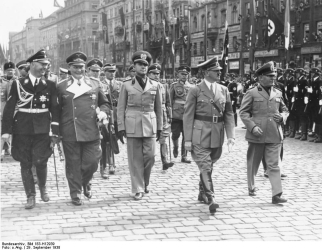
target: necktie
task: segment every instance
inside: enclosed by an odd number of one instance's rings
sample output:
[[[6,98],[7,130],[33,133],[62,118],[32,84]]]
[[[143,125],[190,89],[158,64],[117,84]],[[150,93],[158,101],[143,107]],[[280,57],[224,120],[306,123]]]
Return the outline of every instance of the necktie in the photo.
[[[213,84],[214,83],[210,83],[210,90],[213,95],[214,95]]]
[[[81,83],[80,80],[79,79],[77,83],[80,87]]]
[[[38,80],[37,77],[34,85],[35,88],[38,84]]]

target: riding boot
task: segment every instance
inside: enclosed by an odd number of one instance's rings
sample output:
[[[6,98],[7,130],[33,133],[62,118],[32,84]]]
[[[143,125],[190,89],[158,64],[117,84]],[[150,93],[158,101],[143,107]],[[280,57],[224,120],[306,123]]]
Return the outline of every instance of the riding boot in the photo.
[[[289,136],[290,138],[294,138],[295,136],[295,121],[290,121],[289,124],[290,125],[289,129],[290,131]]]
[[[290,134],[289,123],[289,119],[287,119],[285,126],[284,137],[288,137]]]
[[[306,141],[307,139],[307,126],[308,124],[304,122],[302,124],[301,122],[302,131],[300,141]]]
[[[235,128],[236,126],[237,128],[237,113],[234,113]]]
[[[208,199],[204,191],[201,178],[202,178],[200,173],[199,188],[199,190],[198,201],[205,202],[203,203],[208,204]]]
[[[163,170],[166,170],[174,165],[174,163],[169,161],[168,156],[168,148],[166,143],[160,145],[160,151],[161,159],[163,167]]]
[[[309,136],[308,134],[308,142],[315,142],[316,139],[317,141],[319,132],[319,128],[317,125],[315,128],[315,131],[312,136]]]
[[[317,131],[318,138],[313,142],[318,143],[322,143],[322,125],[318,125],[316,124],[317,129],[318,127],[318,133]]]
[[[41,196],[41,198],[44,202],[48,202],[49,200],[49,198],[46,187],[47,173],[47,165],[46,167],[41,169],[37,168],[36,169],[38,180],[38,184]]]
[[[178,138],[177,140],[173,140],[173,152],[174,158],[177,158],[178,154]]]
[[[191,163],[191,159],[190,161],[187,157],[187,151],[185,149],[184,141],[182,138],[181,153],[181,162],[186,163]]]
[[[205,194],[206,195],[208,200],[209,208],[210,213],[215,213],[217,208],[219,208],[219,205],[215,203],[214,198],[214,190],[211,175],[211,171],[206,171],[208,172],[201,172],[201,179],[203,187]]]
[[[36,203],[35,198],[36,194],[34,181],[31,169],[21,168],[21,175],[23,183],[23,184],[27,198],[27,202],[25,205],[25,209],[30,209],[34,208]]]

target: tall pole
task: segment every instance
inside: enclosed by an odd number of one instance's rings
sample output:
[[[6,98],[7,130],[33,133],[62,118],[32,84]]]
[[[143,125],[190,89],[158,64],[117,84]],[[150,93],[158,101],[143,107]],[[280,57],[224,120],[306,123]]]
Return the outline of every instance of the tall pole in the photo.
[[[126,27],[125,25],[123,26],[124,32],[123,47],[123,54],[124,52],[123,57],[124,57],[123,62],[123,76],[125,79],[126,73]],[[125,10],[125,2],[124,0],[123,10]],[[125,20],[125,15],[124,18]]]
[[[188,37],[187,54],[187,60],[188,58],[187,62],[189,67],[191,67],[191,34],[190,30],[191,26],[190,9],[190,5],[189,4],[187,12],[188,16]]]
[[[207,35],[208,31],[207,33],[208,28],[207,21],[208,17],[207,12],[208,12],[207,8],[207,4],[205,4],[205,21],[204,36],[204,61],[208,60],[207,59],[207,37],[208,33]]]
[[[172,62],[172,66],[173,80],[175,77],[175,55],[176,57],[175,53],[175,49],[173,52]],[[175,19],[172,19],[173,23],[172,34],[172,40],[171,49],[172,51],[172,46],[174,46],[175,38],[175,22],[173,20]]]
[[[133,10],[132,15],[133,23],[132,28],[133,26],[133,48],[134,52],[137,51],[136,36],[136,32],[135,17],[135,0],[132,0],[132,3],[133,7],[132,5]]]

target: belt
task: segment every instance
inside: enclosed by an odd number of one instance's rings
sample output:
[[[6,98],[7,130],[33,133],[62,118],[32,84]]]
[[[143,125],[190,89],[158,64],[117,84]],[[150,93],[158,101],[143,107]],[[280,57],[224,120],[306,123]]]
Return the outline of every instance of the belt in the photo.
[[[183,100],[176,100],[173,102],[181,104],[185,104],[187,102]]]
[[[154,112],[154,108],[147,107],[141,106],[134,106],[130,107],[132,106],[127,106],[127,110],[141,111],[146,112]]]
[[[49,111],[48,108],[42,109],[31,109],[23,108],[19,108],[18,110],[19,112],[30,113],[44,113]]]
[[[223,117],[219,116],[209,116],[195,115],[194,118],[196,120],[206,121],[210,122],[215,123],[223,122]]]

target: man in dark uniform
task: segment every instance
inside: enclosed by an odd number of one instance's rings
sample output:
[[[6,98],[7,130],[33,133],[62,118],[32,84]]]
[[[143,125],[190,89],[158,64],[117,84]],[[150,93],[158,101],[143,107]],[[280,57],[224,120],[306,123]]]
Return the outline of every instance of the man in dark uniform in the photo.
[[[45,78],[53,82],[57,85],[58,83],[58,76],[52,72],[51,71],[51,65],[49,62],[49,65],[47,69],[46,68]]]
[[[23,60],[19,62],[18,62],[16,66],[19,72],[21,79],[22,77],[26,77],[28,76],[29,66],[26,61],[27,60]]]
[[[45,202],[49,202],[49,197],[46,189],[47,171],[47,162],[52,153],[50,146],[51,140],[54,144],[58,142],[59,128],[59,110],[57,100],[57,93],[55,83],[45,79],[44,76],[49,63],[45,50],[41,50],[26,60],[30,65],[29,77],[19,79],[14,81],[11,88],[7,104],[4,110],[2,129],[2,139],[7,141],[9,134],[13,134],[12,147],[12,155],[14,159],[20,162],[22,179],[27,199],[26,209],[32,209],[36,203],[35,198],[36,194],[35,190],[35,186],[31,170],[32,166],[36,167],[41,198]],[[52,130],[52,140],[49,135],[50,125]],[[17,105],[18,111],[14,116],[14,113]]]
[[[295,120],[295,126],[296,130],[300,125],[301,127],[301,132],[296,135],[295,134],[295,139],[299,139],[303,141],[307,140],[308,121],[307,107],[308,99],[306,98],[305,97],[307,93],[307,89],[309,86],[307,79],[308,73],[303,68],[299,68],[295,70],[296,76],[296,80],[295,85],[293,88],[293,96],[291,100],[292,103],[291,110],[293,112]]]
[[[213,166],[219,159],[222,153],[222,148],[224,141],[224,135],[226,131],[229,147],[234,144],[235,131],[233,114],[229,91],[226,87],[219,84],[220,78],[220,71],[221,69],[216,56],[198,65],[204,72],[205,77],[201,83],[189,90],[184,109],[183,121],[184,121],[185,146],[187,150],[191,151],[192,158],[196,163],[200,171],[200,179],[198,200],[203,201],[208,204],[210,213],[214,213],[219,206],[214,199],[214,189],[212,179]]]
[[[170,135],[171,131],[171,118],[172,116],[170,99],[169,90],[169,85],[166,83],[163,84],[159,82],[159,79],[161,70],[161,65],[160,65],[156,63],[151,65],[148,69],[148,77],[153,80],[157,81],[160,83],[162,91],[162,100],[163,122],[163,126],[161,134],[159,141],[160,145],[160,149],[161,159],[163,167],[162,169],[166,171],[166,170],[174,165],[174,163],[170,161],[169,157],[169,153],[168,149],[167,140]]]
[[[182,133],[181,156],[181,162],[186,163],[191,163],[191,160],[187,160],[187,152],[184,146],[184,140],[183,121],[184,105],[186,101],[187,94],[190,88],[194,86],[187,82],[187,78],[190,72],[190,67],[186,66],[180,66],[178,69],[178,76],[179,80],[171,85],[170,90],[170,99],[172,107],[172,121],[171,126],[173,145],[173,154],[175,158],[178,156],[178,141],[181,133]]]
[[[229,91],[230,95],[230,99],[231,101],[232,107],[234,114],[235,125],[237,128],[237,113],[236,109],[237,105],[237,99],[238,95],[236,79],[235,80],[235,76],[232,72],[230,75],[231,79],[227,87]]]
[[[116,69],[116,65],[112,63],[108,63],[104,65],[104,71],[106,76],[107,92],[105,92],[111,99],[112,104],[113,108],[112,112],[114,123],[114,127],[116,134],[118,133],[117,114],[117,109],[120,90],[123,83],[124,82],[115,79]],[[109,174],[115,174],[115,167],[116,169],[114,154],[110,144],[107,144],[107,150],[108,154],[107,156],[109,167]]]
[[[81,193],[83,188],[84,195],[88,198],[92,198],[91,186],[90,182],[98,167],[99,161],[101,157],[100,135],[96,120],[102,121],[105,120],[110,109],[110,104],[106,97],[101,89],[99,81],[85,76],[85,64],[88,56],[81,52],[75,52],[66,59],[71,75],[69,78],[61,82],[58,86],[58,98],[60,106],[60,134],[62,137],[62,141],[66,165],[66,176],[68,181],[72,203],[77,206],[82,204],[81,199]]]
[[[309,104],[310,102],[310,109],[312,113],[313,126],[315,129],[314,134],[309,140],[309,142],[321,143],[322,141],[322,108],[321,110],[322,104],[322,94],[321,96],[322,88],[322,82],[321,77],[322,73],[320,69],[315,67],[311,69],[311,78],[312,76],[311,83],[311,92],[308,88],[308,93],[310,93]]]
[[[59,82],[68,78],[69,74],[68,75],[68,70],[64,68],[59,68]]]
[[[285,89],[286,104],[290,114],[286,122],[285,129],[286,130],[284,135],[287,137],[290,136],[291,138],[294,137],[295,135],[295,124],[292,118],[292,113],[291,108],[292,104],[291,99],[292,101],[294,82],[295,84],[295,77],[294,79],[295,74],[294,69],[290,68],[287,68],[284,73],[285,82],[284,91]]]
[[[257,189],[255,186],[255,179],[260,163],[264,156],[267,167],[267,173],[272,186],[272,203],[275,204],[287,202],[286,199],[281,198],[282,192],[282,187],[280,169],[279,165],[280,161],[280,154],[282,142],[284,137],[281,127],[281,123],[286,121],[288,114],[287,108],[283,100],[281,91],[274,87],[274,82],[276,78],[276,63],[271,61],[265,64],[255,72],[259,79],[259,85],[247,91],[242,103],[240,111],[240,117],[247,128],[246,135],[246,140],[248,141],[247,166],[248,192],[250,196],[255,196]]]
[[[117,112],[119,131],[119,138],[127,137],[127,146],[128,162],[131,178],[132,193],[135,193],[134,200],[142,200],[143,194],[149,192],[148,187],[150,180],[150,176],[152,168],[155,162],[155,138],[160,139],[163,124],[162,117],[162,96],[161,85],[157,82],[150,79],[146,76],[148,67],[152,59],[150,53],[143,51],[137,51],[132,55],[132,59],[136,73],[134,78],[124,82],[121,87]]]

